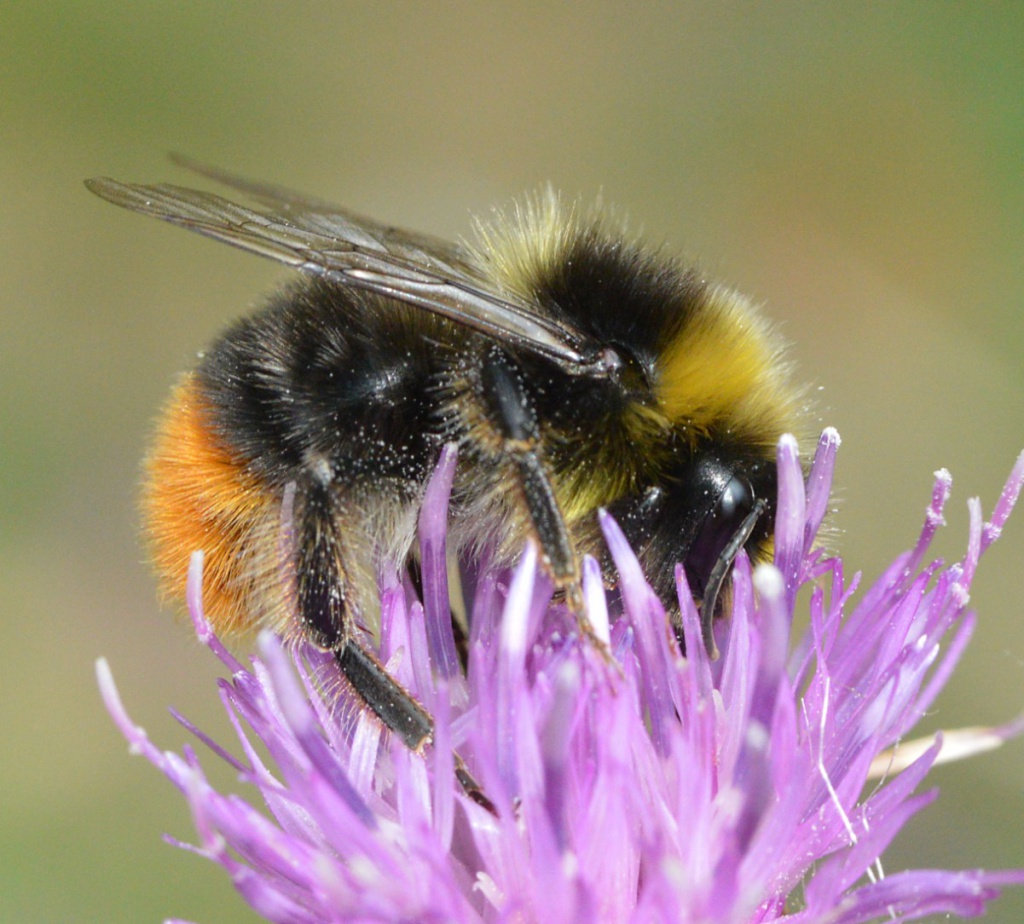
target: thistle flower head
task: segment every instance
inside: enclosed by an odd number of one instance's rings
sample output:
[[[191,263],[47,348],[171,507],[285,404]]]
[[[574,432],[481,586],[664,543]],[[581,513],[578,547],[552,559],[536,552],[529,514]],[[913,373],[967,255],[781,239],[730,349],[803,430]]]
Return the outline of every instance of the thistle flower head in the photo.
[[[557,605],[531,547],[511,576],[479,564],[468,579],[471,614],[467,672],[459,670],[447,601],[443,523],[454,457],[446,453],[427,495],[421,520],[423,602],[393,568],[381,582],[381,659],[436,718],[434,744],[423,754],[411,753],[358,705],[337,678],[332,657],[310,648],[287,649],[266,633],[249,665],[238,662],[205,627],[199,595],[201,558],[193,566],[189,602],[198,633],[231,673],[220,694],[238,734],[237,758],[184,722],[259,797],[261,808],[212,788],[194,751],[160,752],[126,714],[104,664],[99,677],[108,708],[127,739],[183,792],[192,810],[200,853],[223,866],[246,901],[268,920],[279,922],[632,922],[841,924],[911,920],[939,912],[972,917],[1006,884],[1024,882],[1024,871],[883,871],[880,856],[907,820],[937,796],[918,789],[943,747],[941,737],[907,760],[901,745],[947,681],[975,626],[965,604],[980,556],[998,535],[1024,483],[1024,456],[1020,457],[988,524],[973,500],[967,552],[957,564],[925,563],[950,488],[949,475],[938,473],[920,540],[853,603],[857,579],[847,582],[842,562],[814,546],[827,503],[838,436],[826,430],[805,483],[792,439],[780,442],[774,565],[752,566],[741,553],[733,574],[732,619],[718,623],[719,661],[709,661],[683,571],[677,570],[686,656],[682,657],[661,605],[614,520],[604,515],[601,524],[619,575],[617,595],[608,600],[596,561],[584,562],[584,594],[595,635],[608,641],[609,660]],[[455,781],[453,751],[464,759],[497,809],[494,815],[468,798]],[[809,629],[791,636],[797,593],[811,583]]]

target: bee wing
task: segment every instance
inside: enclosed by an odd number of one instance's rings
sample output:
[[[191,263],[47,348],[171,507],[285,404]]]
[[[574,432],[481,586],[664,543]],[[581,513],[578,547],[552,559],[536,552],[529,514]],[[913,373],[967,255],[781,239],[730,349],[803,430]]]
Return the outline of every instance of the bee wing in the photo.
[[[472,260],[466,249],[455,243],[428,235],[388,225],[320,199],[286,187],[245,178],[180,154],[172,154],[170,159],[175,164],[242,193],[297,226],[335,236],[340,228],[358,227],[393,252],[417,256],[429,265],[436,261],[439,269],[451,271],[458,266],[469,277],[477,275],[471,266]]]
[[[85,185],[97,195],[117,205],[149,215],[346,286],[367,290],[428,310],[508,344],[549,357],[576,374],[605,375],[600,344],[570,325],[538,312],[534,307],[499,290],[470,265],[461,248],[393,228],[277,187],[252,182],[200,166],[199,171],[240,190],[268,206],[268,211],[256,211],[211,193],[169,184],[146,185],[122,183],[108,178],[89,179]]]

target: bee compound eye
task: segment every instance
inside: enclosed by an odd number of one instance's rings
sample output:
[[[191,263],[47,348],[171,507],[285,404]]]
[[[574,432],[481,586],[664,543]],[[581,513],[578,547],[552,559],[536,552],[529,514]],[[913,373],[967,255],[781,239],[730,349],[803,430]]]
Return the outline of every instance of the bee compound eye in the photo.
[[[699,528],[685,559],[686,574],[692,592],[699,597],[703,595],[712,572],[727,547],[755,506],[754,491],[749,481],[741,475],[733,475],[727,482],[715,504],[708,513]]]

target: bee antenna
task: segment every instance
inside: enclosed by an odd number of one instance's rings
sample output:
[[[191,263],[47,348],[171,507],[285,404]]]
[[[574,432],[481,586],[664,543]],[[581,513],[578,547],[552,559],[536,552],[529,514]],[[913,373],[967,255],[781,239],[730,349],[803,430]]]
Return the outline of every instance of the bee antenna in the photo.
[[[718,557],[708,579],[701,607],[701,627],[704,644],[711,660],[718,660],[719,654],[712,630],[714,617],[720,592],[738,554],[750,537],[758,521],[768,508],[765,499],[758,499],[750,512],[744,519]]]

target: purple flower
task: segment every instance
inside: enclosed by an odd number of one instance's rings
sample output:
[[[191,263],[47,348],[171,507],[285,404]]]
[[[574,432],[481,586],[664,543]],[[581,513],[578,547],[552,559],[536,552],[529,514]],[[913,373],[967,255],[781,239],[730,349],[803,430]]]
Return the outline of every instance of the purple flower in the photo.
[[[421,519],[424,606],[394,571],[381,579],[381,657],[436,718],[435,744],[423,755],[410,752],[352,700],[328,655],[306,647],[290,652],[267,633],[249,667],[236,661],[206,627],[199,597],[201,558],[193,561],[189,602],[199,635],[234,675],[221,683],[221,697],[238,734],[240,758],[191,730],[261,796],[261,808],[212,789],[194,752],[160,752],[125,713],[104,663],[99,674],[106,705],[129,742],[180,788],[190,804],[199,841],[194,850],[222,865],[255,911],[275,922],[676,922],[828,924],[911,920],[939,912],[974,917],[1003,885],[1024,882],[1024,872],[914,870],[883,873],[879,857],[907,820],[937,796],[917,789],[942,750],[942,738],[916,751],[905,739],[947,681],[972,632],[975,617],[965,609],[979,557],[998,535],[1024,483],[1022,454],[987,525],[973,500],[967,553],[953,566],[924,562],[950,489],[949,475],[938,473],[922,535],[853,606],[842,563],[813,544],[826,509],[838,436],[826,430],[805,484],[794,441],[785,437],[778,448],[779,492],[774,564],[753,568],[742,554],[734,571],[732,618],[717,625],[720,661],[710,662],[682,569],[677,570],[687,657],[681,657],[663,611],[617,525],[606,515],[601,524],[621,579],[615,599],[607,599],[595,561],[584,562],[584,591],[596,635],[607,640],[611,660],[580,634],[564,607],[550,604],[551,590],[530,547],[511,576],[479,565],[467,591],[473,601],[467,677],[457,669],[445,580],[444,513],[455,456],[446,453],[429,490]],[[463,757],[498,811],[493,815],[467,797],[455,782],[453,750]],[[809,630],[790,638],[797,591],[811,582]],[[957,739],[967,751],[988,744],[981,733]],[[1016,729],[991,731],[1000,740]]]

